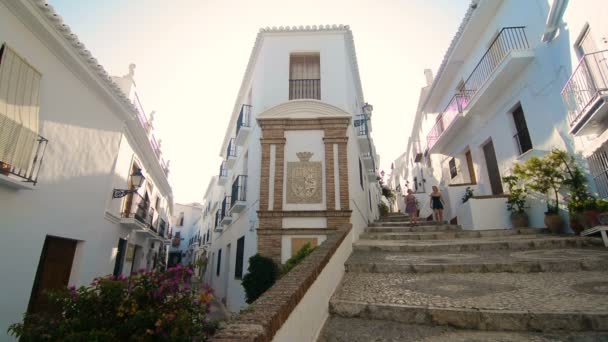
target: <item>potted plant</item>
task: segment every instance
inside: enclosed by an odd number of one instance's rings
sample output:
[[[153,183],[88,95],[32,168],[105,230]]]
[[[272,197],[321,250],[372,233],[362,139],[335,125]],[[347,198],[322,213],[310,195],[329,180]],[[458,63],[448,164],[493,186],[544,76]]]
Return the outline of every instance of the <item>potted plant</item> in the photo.
[[[547,209],[544,220],[546,227],[555,233],[561,232],[564,224],[564,219],[559,214],[559,190],[563,184],[564,178],[562,160],[554,153],[549,153],[541,158],[533,157],[522,164],[515,164],[513,172],[518,177],[525,181],[528,188],[534,191],[545,194],[547,198]]]
[[[462,202],[463,204],[467,202],[468,200],[474,196],[473,188],[472,190],[471,187],[467,187],[465,190],[465,192],[462,198]]]
[[[507,184],[509,191],[507,199],[507,209],[510,213],[510,219],[514,228],[528,227],[529,222],[529,218],[525,210],[527,192],[524,187],[519,186],[520,182],[519,176],[511,175],[502,178],[503,182]]]

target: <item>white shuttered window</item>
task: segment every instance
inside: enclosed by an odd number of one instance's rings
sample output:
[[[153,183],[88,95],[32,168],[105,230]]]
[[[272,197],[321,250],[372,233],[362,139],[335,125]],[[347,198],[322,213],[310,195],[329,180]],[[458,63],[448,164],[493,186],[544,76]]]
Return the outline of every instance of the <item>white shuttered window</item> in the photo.
[[[33,153],[38,137],[39,93],[41,74],[36,70],[23,58],[4,43],[0,49],[0,161],[18,169],[27,170],[31,165]]]

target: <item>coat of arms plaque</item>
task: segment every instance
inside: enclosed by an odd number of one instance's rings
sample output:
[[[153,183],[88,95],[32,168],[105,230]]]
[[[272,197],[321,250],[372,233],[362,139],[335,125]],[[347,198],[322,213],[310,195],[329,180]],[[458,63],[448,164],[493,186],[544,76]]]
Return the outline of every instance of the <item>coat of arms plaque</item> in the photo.
[[[287,162],[287,203],[304,204],[322,203],[322,162],[311,162],[310,159],[314,153],[308,152],[299,152],[295,154],[300,160],[300,162]]]

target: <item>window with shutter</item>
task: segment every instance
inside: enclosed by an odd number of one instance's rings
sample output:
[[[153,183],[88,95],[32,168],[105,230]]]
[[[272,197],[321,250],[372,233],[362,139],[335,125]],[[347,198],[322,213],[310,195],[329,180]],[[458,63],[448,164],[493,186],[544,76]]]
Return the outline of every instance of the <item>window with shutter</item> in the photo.
[[[289,99],[321,99],[320,86],[320,55],[317,53],[312,53],[308,54],[292,54],[290,57],[290,69],[289,92]]]
[[[236,262],[235,265],[235,278],[238,279],[242,279],[243,273],[244,250],[244,248],[245,236],[243,236],[237,240]]]
[[[38,141],[38,133],[39,95],[41,74],[6,44],[3,44],[0,50],[0,160],[3,169],[9,167],[21,170],[27,170],[32,167],[34,151]]]

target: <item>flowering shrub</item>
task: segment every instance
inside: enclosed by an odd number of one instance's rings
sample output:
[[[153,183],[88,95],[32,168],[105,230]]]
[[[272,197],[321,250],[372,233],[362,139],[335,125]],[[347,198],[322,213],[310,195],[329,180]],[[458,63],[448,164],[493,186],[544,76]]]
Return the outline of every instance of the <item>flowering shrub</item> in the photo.
[[[146,272],[142,270],[128,277],[116,277],[96,278],[89,287],[71,288],[48,293],[49,307],[54,309],[47,312],[26,315],[23,323],[12,324],[9,328],[9,333],[22,340],[30,341],[205,341],[214,332],[214,324],[206,319],[210,302],[213,297],[211,289],[205,287],[198,292],[190,288],[191,269],[178,266],[164,271]]]

